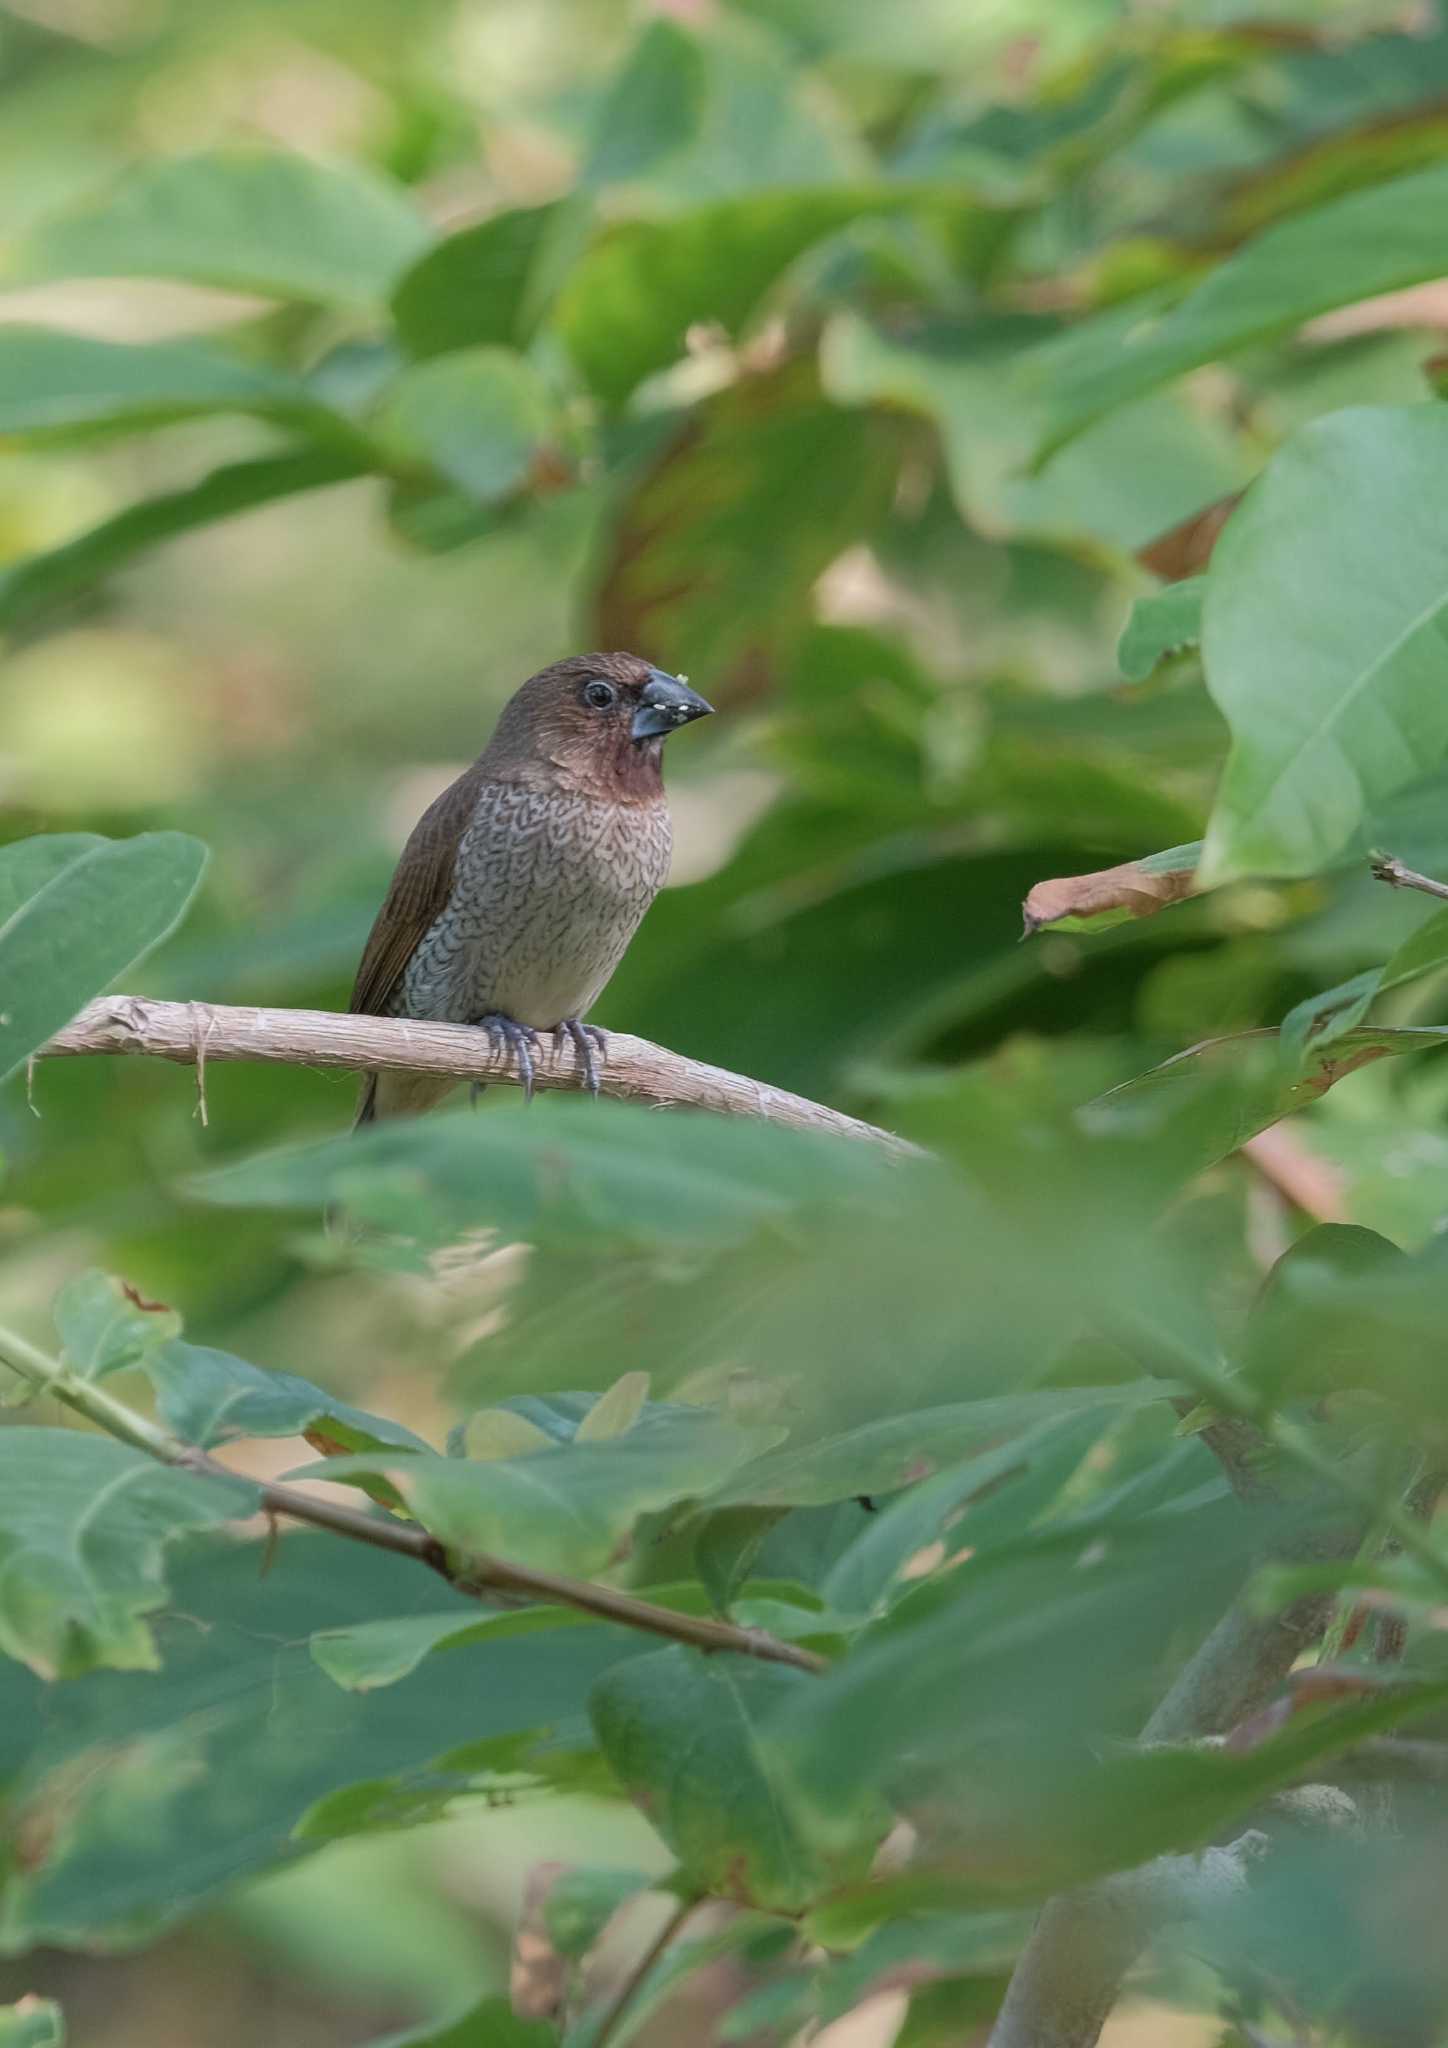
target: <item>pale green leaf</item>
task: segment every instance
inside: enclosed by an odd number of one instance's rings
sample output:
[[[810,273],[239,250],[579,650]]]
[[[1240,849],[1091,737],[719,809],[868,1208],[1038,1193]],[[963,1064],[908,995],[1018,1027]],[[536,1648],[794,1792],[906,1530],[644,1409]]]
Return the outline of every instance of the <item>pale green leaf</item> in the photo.
[[[34,841],[0,849],[0,901],[32,888],[0,927],[0,1080],[15,1070],[85,1005],[170,933],[182,916],[198,884],[208,855],[202,843],[178,832],[154,832],[123,841],[101,841],[87,846],[63,866],[27,850]]]

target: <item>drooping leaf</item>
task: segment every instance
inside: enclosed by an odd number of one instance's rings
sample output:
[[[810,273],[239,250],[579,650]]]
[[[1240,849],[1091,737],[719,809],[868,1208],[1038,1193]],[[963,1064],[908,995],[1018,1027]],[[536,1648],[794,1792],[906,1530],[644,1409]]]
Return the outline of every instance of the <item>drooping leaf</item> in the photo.
[[[631,1671],[611,1674],[594,1688],[590,1710],[601,1745],[628,1790],[679,1860],[684,1876],[711,1893],[775,1911],[796,1911],[851,1873],[863,1870],[882,1832],[879,1814],[864,1811],[855,1838],[832,1858],[821,1854],[795,1816],[790,1781],[774,1757],[762,1726],[785,1699],[817,1682],[801,1672],[735,1659],[707,1659],[678,1646],[637,1659]]]
[[[1048,927],[1064,930],[1100,931],[1135,918],[1150,916],[1192,895],[1202,850],[1198,841],[1089,874],[1050,879],[1036,884],[1026,897],[1023,914],[1026,936]]]
[[[1209,687],[1232,729],[1233,743],[1206,838],[1202,873],[1207,884],[1250,873],[1297,875],[1314,872],[1341,850],[1374,806],[1437,765],[1448,750],[1448,702],[1440,687],[1448,613],[1448,529],[1439,515],[1448,440],[1448,417],[1439,407],[1343,410],[1309,426],[1282,449],[1226,528],[1214,560],[1204,610],[1203,650]]]
[[[167,278],[287,299],[366,307],[382,302],[399,274],[426,247],[429,232],[400,189],[358,168],[328,165],[298,153],[255,148],[232,148],[139,163],[98,198],[45,221],[26,238],[16,263],[23,278],[134,276]]]
[[[207,1449],[236,1439],[305,1435],[317,1443],[349,1451],[366,1451],[391,1447],[426,1450],[425,1442],[401,1425],[357,1409],[295,1375],[262,1368],[219,1350],[177,1341],[149,1351],[142,1361],[156,1392],[158,1409],[165,1423],[186,1442]]]
[[[1437,225],[1448,196],[1448,165],[1439,163],[1406,177],[1357,192],[1270,228],[1212,271],[1184,300],[1165,311],[1158,306],[1117,308],[1042,349],[1021,374],[1048,395],[1050,422],[1039,452],[1049,454],[1113,408],[1190,369],[1282,334],[1328,310],[1442,275],[1445,254]]]
[[[62,867],[33,840],[0,849],[0,899],[18,903],[0,928],[0,1081],[16,1069],[84,1006],[169,934],[181,918],[200,880],[208,854],[201,842],[177,832],[153,832],[122,841],[102,841],[83,847]]]
[[[178,1313],[163,1303],[147,1301],[117,1277],[93,1270],[68,1283],[54,1303],[53,1317],[68,1367],[83,1378],[97,1379],[143,1362],[147,1355],[179,1334],[181,1323]]]
[[[1123,675],[1130,681],[1144,681],[1164,658],[1200,642],[1202,608],[1208,579],[1202,574],[1180,579],[1136,601],[1118,647],[1118,662]]]
[[[126,1445],[78,1431],[36,1427],[0,1431],[0,1648],[47,1678],[69,1678],[103,1665],[125,1670],[155,1669],[159,1661],[153,1633],[145,1618],[166,1602],[163,1548],[189,1531],[246,1514],[254,1505],[255,1491],[246,1481],[215,1478],[169,1469]]]
[[[232,411],[303,423],[326,415],[302,384],[280,372],[244,363],[202,343],[182,340],[130,345],[62,331],[16,325],[0,328],[0,435],[24,439],[133,431],[191,417]]]
[[[130,507],[55,548],[23,558],[0,571],[0,629],[9,630],[95,583],[155,544],[279,499],[353,480],[367,471],[362,455],[327,447],[225,464],[194,485],[161,494]]]

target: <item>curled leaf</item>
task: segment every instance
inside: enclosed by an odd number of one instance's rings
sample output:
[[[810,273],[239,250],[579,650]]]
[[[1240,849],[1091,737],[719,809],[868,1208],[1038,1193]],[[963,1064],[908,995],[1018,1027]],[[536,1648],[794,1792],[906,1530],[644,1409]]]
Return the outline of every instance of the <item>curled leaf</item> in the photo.
[[[1024,937],[1050,926],[1065,930],[1100,931],[1133,918],[1144,918],[1187,898],[1194,890],[1200,843],[1195,843],[1091,873],[1045,880],[1033,886],[1023,905]]]

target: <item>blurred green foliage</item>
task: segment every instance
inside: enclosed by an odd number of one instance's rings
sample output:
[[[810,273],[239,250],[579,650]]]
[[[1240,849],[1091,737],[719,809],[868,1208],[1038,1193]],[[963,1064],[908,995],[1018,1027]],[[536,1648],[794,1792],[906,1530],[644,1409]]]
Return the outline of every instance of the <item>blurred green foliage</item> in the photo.
[[[0,1435],[0,1923],[9,1995],[60,1994],[85,2041],[547,2043],[593,2048],[622,1953],[645,1946],[656,1885],[713,1901],[642,1981],[611,2038],[786,2041],[893,1981],[914,1987],[903,2042],[954,2041],[995,2014],[1034,1908],[1058,1889],[1260,1826],[1275,1840],[1261,1878],[1158,1940],[1141,1983],[1214,2035],[1433,2048],[1448,2020],[1448,1971],[1402,1900],[1431,1897],[1443,1851],[1439,1785],[1399,1787],[1390,1833],[1360,1746],[1406,1721],[1427,1741],[1444,1715],[1440,1250],[1448,1199],[1442,915],[1369,877],[1370,848],[1448,876],[1448,490],[1442,443],[1448,25],[1432,5],[908,0],[289,0],[10,0],[0,12],[0,1103],[0,1319],[83,1383],[261,1479],[301,1466],[412,1512],[451,1546],[608,1581],[834,1659],[830,1677],[675,1646],[556,1607],[493,1615],[407,1561],[298,1531],[275,1544],[203,1533],[256,1498],[99,1438],[42,1398]],[[570,1100],[496,1103],[346,1140],[348,1089],[306,1070],[213,1066],[204,1095],[160,1062],[28,1058],[98,991],[336,1008],[404,833],[534,667],[584,646],[627,646],[693,678],[722,711],[670,761],[677,864],[598,1020],[889,1123],[937,1155],[903,1163],[857,1143]],[[1215,1751],[1132,1742],[1243,1589],[1252,1616],[1329,1594],[1315,1646],[1351,1696]],[[1323,1853],[1273,1801],[1307,1772],[1352,1791],[1360,1830]],[[559,1966],[555,2016],[509,2012],[503,1934],[521,1916]],[[558,1842],[573,1871],[533,1921],[520,1887]],[[45,2003],[0,2008],[0,2042],[60,2039]],[[871,1865],[892,1820],[915,1830],[914,1863]],[[1024,947],[1020,904],[1045,880],[1061,888]],[[363,1227],[346,1245],[320,1227],[335,1200]]]

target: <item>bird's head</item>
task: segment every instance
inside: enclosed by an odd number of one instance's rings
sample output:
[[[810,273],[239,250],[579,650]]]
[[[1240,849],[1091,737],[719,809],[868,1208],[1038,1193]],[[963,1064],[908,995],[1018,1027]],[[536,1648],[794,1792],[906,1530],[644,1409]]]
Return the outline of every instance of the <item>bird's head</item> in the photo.
[[[564,660],[530,678],[506,705],[487,753],[496,766],[527,775],[540,774],[588,793],[644,796],[658,790],[661,746],[670,732],[711,712],[713,707],[683,681],[626,652],[584,654]]]

